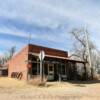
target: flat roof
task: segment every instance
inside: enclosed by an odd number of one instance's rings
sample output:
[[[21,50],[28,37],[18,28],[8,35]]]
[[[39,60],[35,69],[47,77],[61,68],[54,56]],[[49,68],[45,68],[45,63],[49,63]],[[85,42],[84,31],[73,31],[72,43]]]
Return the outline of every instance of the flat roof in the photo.
[[[56,49],[52,48],[50,48],[42,46],[31,44],[28,45],[29,49],[29,52],[40,53],[40,51],[44,51],[46,55],[57,56],[62,57],[66,57],[67,59],[68,55],[68,52],[66,51]]]

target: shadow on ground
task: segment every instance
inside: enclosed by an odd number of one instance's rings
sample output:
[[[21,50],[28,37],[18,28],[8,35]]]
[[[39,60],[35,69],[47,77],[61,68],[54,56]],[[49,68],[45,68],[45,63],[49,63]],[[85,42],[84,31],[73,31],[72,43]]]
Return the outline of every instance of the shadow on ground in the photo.
[[[92,81],[88,80],[90,81],[70,81],[62,82],[64,81],[60,82],[50,82],[46,84],[46,87],[51,87],[56,85],[56,87],[58,83],[58,86],[62,86],[62,85],[66,86],[67,84],[65,83],[69,83],[75,86],[82,87],[87,87],[87,85],[92,84],[100,83],[100,80],[90,80]]]
[[[88,81],[68,81],[69,83],[76,84],[91,84],[100,83],[100,80],[90,80]]]
[[[93,84],[100,83],[100,80],[90,80],[88,81],[68,81],[68,83],[70,83],[76,86],[82,87],[86,87],[86,85]]]

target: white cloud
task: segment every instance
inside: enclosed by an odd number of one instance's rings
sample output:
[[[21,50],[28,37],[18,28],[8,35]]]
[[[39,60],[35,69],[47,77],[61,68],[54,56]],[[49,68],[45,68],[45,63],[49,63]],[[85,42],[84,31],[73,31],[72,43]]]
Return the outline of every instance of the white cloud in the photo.
[[[10,28],[3,26],[4,27],[0,27],[0,33],[11,35],[22,37],[27,37],[27,32],[26,34],[19,30],[14,27],[10,27]]]
[[[79,1],[79,0],[73,2],[73,0],[67,1],[67,2],[63,0],[62,1],[58,0],[58,2],[56,1],[57,2],[50,0],[32,0],[15,0],[11,2],[10,0],[6,0],[6,3],[5,0],[3,4],[2,4],[0,12],[2,16],[5,16],[13,18],[17,18],[22,19],[30,23],[38,23],[38,24],[47,26],[52,27],[53,27],[53,24],[55,28],[60,22],[67,20],[67,18],[73,20],[82,21],[80,22],[88,24],[93,25],[93,23],[97,25],[98,24],[97,19],[97,17],[99,21],[100,20],[99,15],[100,15],[99,11],[99,7],[91,4],[88,1],[86,6],[83,1]],[[86,0],[85,1],[86,3]]]
[[[48,32],[41,33],[42,35],[36,33],[32,33],[32,38],[41,40],[46,39],[47,41],[61,43],[65,43],[68,38],[66,38],[70,35],[66,36],[67,32],[68,33],[68,29],[64,29],[66,28],[70,28],[75,27],[80,25],[85,26],[83,25],[87,25],[89,26],[89,30],[92,30],[92,32],[96,32],[94,31],[98,32],[93,34],[99,34],[100,30],[100,24],[99,26],[100,16],[100,10],[99,12],[100,7],[95,3],[92,3],[93,0],[89,1],[85,0],[12,0],[14,1],[8,0],[3,0],[5,1],[0,0],[0,16],[12,19],[19,19],[26,22],[27,24],[31,24],[31,25],[35,24],[40,26],[42,27],[46,27],[44,26],[51,28],[52,30],[57,29],[58,26],[60,25],[64,26],[66,22],[69,25],[65,27],[61,33],[56,34],[56,35],[52,33],[50,34],[48,34]],[[0,33],[10,34],[13,35],[23,37],[28,37],[28,33],[27,32],[12,26],[11,27],[7,27],[5,24],[4,26],[0,27]],[[66,32],[64,32],[65,30]]]
[[[99,23],[98,23],[97,19],[100,20],[99,14],[100,16],[99,9],[98,7],[95,7],[95,5],[90,5],[89,3],[88,7],[84,5],[83,6],[81,1],[77,1],[71,4],[72,1],[72,0],[71,1],[71,2],[67,2],[65,5],[64,1],[59,3],[55,3],[57,4],[53,5],[53,1],[54,2],[53,0],[51,5],[50,2],[46,2],[46,0],[42,1],[44,0],[34,0],[34,3],[33,0],[28,0],[30,1],[24,0],[21,1],[17,0],[13,0],[16,2],[12,2],[8,0],[8,1],[5,6],[6,6],[5,10],[3,9],[1,9],[3,13],[5,12],[4,16],[15,17],[20,18],[25,20],[30,23],[34,22],[39,24],[51,27],[53,26],[51,25],[58,26],[56,25],[60,23],[60,20],[61,22],[64,18],[64,21],[68,18],[72,20],[82,21],[82,23],[85,23],[91,25],[91,26],[95,24],[96,25],[98,26]],[[69,6],[67,5],[70,4]],[[63,6],[64,4],[64,8]],[[88,8],[85,8],[86,7]],[[77,9],[74,9],[75,8]]]
[[[65,35],[63,36],[63,34],[57,34],[55,35],[55,34],[51,34],[49,33],[47,34],[47,33],[41,33],[41,34],[38,34],[38,33],[36,34],[36,33],[31,33],[31,37],[32,39],[45,40],[47,41],[55,42],[55,43],[64,43],[64,41],[66,39],[65,37],[68,35],[66,34],[66,36]],[[24,39],[24,38],[29,38],[29,35],[30,33],[25,33],[25,31],[19,30],[14,27],[10,27],[11,28],[3,26],[3,27],[0,27],[0,34],[5,34],[5,35],[8,34],[8,35],[18,36],[18,37],[22,37]],[[60,39],[63,38],[63,40],[62,41],[59,41]],[[0,42],[2,42],[2,40],[0,40]],[[5,44],[9,42],[5,42]],[[56,36],[57,35],[57,36]]]

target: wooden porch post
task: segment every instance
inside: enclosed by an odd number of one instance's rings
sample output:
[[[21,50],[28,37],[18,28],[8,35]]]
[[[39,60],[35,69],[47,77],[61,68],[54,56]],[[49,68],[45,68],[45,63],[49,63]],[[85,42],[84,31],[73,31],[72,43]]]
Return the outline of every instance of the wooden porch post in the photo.
[[[39,59],[37,59],[37,75],[39,75]]]
[[[59,82],[61,82],[61,69],[62,65],[60,61],[59,72]]]
[[[74,64],[74,72],[75,76],[74,79],[77,80],[77,70],[76,61]]]

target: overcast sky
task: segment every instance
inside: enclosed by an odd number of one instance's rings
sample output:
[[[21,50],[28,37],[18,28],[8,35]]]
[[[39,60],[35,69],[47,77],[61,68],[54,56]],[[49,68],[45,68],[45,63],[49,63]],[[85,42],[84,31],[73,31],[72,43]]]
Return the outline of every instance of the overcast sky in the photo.
[[[72,28],[76,28],[81,27],[88,26],[88,29],[91,34],[91,38],[96,44],[99,49],[100,49],[100,44],[99,46],[100,40],[100,0],[0,0],[0,54],[4,53],[5,52],[12,46],[16,46],[16,49],[19,50],[28,43],[28,37],[30,32],[32,35],[31,43],[45,46],[59,49],[66,50],[70,51],[72,47],[72,42],[73,40],[71,36],[70,35],[70,30],[71,32]]]

